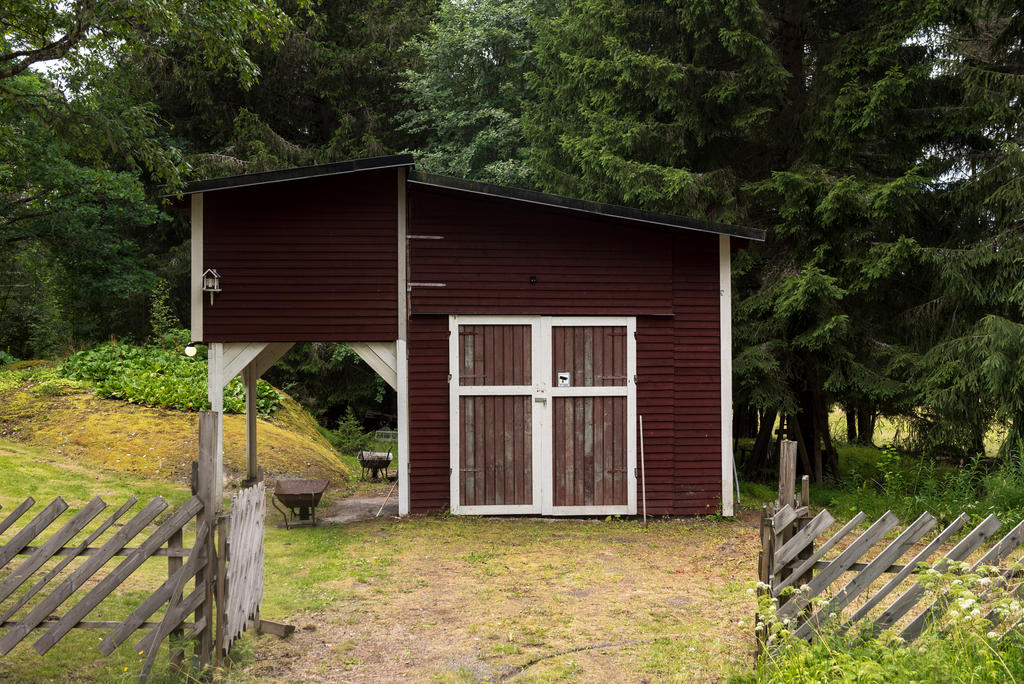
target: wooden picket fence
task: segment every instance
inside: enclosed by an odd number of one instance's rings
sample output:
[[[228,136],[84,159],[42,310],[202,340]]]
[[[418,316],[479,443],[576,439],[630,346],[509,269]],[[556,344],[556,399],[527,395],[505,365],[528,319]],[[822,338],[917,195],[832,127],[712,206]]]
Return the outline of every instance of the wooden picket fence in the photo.
[[[872,613],[901,586],[910,585],[875,616],[868,630],[875,634],[900,624],[899,636],[908,642],[918,637],[926,627],[944,617],[949,603],[940,596],[913,617],[911,613],[928,594],[921,584],[911,582],[912,573],[942,550],[965,526],[969,517],[964,513],[921,547],[924,538],[936,527],[938,520],[926,511],[870,559],[866,558],[901,522],[888,511],[829,560],[823,558],[841,545],[868,516],[860,513],[822,542],[818,541],[836,521],[826,509],[811,517],[808,511],[808,483],[805,475],[801,494],[795,491],[795,442],[782,442],[779,500],[763,507],[759,567],[760,590],[779,600],[775,614],[782,620],[795,620],[794,636],[813,639],[826,620],[838,621],[841,632],[872,617]],[[1013,567],[998,567],[1024,542],[1024,520],[979,557],[972,565],[972,572],[983,566],[997,567],[999,573],[986,594],[1001,586],[1024,597],[1024,584],[1010,585],[1021,576],[1019,559]],[[952,562],[965,561],[985,544],[1003,525],[995,515],[986,518],[943,555],[931,568],[944,573]],[[870,591],[885,574],[893,575],[853,611],[854,600]],[[999,619],[991,610],[985,617],[995,625]],[[831,597],[815,608],[816,599],[826,594]],[[765,644],[767,633],[758,634],[758,644]],[[913,554],[903,563],[898,563],[909,552]],[[788,596],[790,587],[801,589]],[[1008,629],[1019,628],[1020,620]]]
[[[109,506],[97,496],[56,531],[44,535],[70,506],[59,496],[0,547],[0,629],[6,630],[0,638],[0,655],[6,655],[34,631],[44,631],[32,644],[39,654],[45,654],[73,628],[110,629],[98,646],[106,656],[138,630],[147,632],[135,645],[135,650],[147,655],[140,679],[146,679],[162,641],[172,634],[203,638],[214,624],[209,614],[210,597],[202,576],[209,563],[210,524],[203,517],[204,505],[195,495],[148,534],[142,534],[168,507],[168,503],[158,495],[125,523],[118,523],[138,501],[134,496],[88,533],[88,525]],[[168,579],[123,620],[85,620],[148,560],[162,556],[168,564]],[[37,503],[30,496],[0,523],[0,535],[10,529]],[[190,550],[182,545],[183,531],[195,517],[197,526],[196,543]],[[88,583],[95,584],[61,615],[53,614]],[[115,557],[124,559],[97,580],[102,571]],[[151,620],[158,610],[166,606],[161,618]],[[181,664],[181,653],[174,653],[172,662]],[[195,585],[186,596],[183,592],[190,581]],[[31,544],[40,537],[47,540],[35,547]],[[19,565],[14,562],[19,557],[26,557]],[[41,572],[53,560],[53,567]],[[139,538],[137,546],[128,546]]]
[[[90,525],[108,505],[97,496],[57,531],[48,531],[70,506],[59,496],[0,546],[0,655],[6,655],[35,630],[44,632],[32,645],[43,655],[74,628],[110,630],[99,643],[99,651],[107,656],[139,630],[146,632],[135,644],[135,651],[146,656],[138,681],[146,682],[161,643],[171,637],[170,663],[172,671],[183,671],[186,644],[193,647],[192,666],[200,671],[212,663],[219,664],[234,640],[252,625],[259,631],[287,637],[295,628],[260,619],[260,605],[263,593],[264,525],[266,510],[266,490],[263,481],[234,494],[228,515],[220,515],[215,463],[217,416],[212,410],[200,413],[199,458],[193,470],[193,497],[149,532],[143,534],[169,506],[159,495],[125,523],[120,521],[139,500],[133,497],[93,529]],[[169,577],[126,617],[119,620],[87,620],[147,559],[166,558]],[[0,537],[6,534],[36,503],[30,497],[0,522]],[[195,519],[195,544],[190,548],[183,547],[184,530]],[[69,599],[84,592],[62,616],[55,614]],[[125,558],[99,580],[104,567],[117,557]],[[46,540],[33,547],[35,539]],[[28,557],[16,565],[19,556]]]
[[[226,560],[223,579],[217,586],[224,587],[225,595],[219,623],[223,625],[223,632],[217,637],[218,653],[226,652],[234,641],[243,633],[248,625],[260,623],[260,606],[263,593],[264,529],[266,513],[266,490],[263,481],[237,493],[233,497],[230,513],[224,520],[228,523],[227,535],[221,530],[220,539],[222,544],[220,557]]]

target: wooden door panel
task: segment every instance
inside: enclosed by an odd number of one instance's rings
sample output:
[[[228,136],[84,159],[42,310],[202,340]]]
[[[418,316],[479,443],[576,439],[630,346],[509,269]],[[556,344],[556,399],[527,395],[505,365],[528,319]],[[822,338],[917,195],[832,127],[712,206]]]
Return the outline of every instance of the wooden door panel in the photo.
[[[627,398],[623,396],[607,397],[554,397],[553,402],[553,506],[592,506],[627,505]]]
[[[533,503],[532,432],[531,397],[522,395],[500,396],[460,396],[460,413],[461,421],[459,446],[460,486],[460,504],[467,506],[529,505]]]
[[[622,326],[560,326],[552,328],[552,374],[551,383],[553,387],[559,386],[559,373],[570,373],[570,386],[577,387],[612,386],[625,386],[627,382],[627,349],[626,328]]]
[[[522,386],[532,384],[532,350],[531,325],[459,325],[459,377],[461,386]]]

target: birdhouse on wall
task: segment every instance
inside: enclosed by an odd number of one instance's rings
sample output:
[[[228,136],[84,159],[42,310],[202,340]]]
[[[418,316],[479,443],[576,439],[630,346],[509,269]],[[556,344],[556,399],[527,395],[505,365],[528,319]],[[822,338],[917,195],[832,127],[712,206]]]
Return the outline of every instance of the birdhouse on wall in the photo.
[[[214,269],[211,268],[204,271],[202,283],[203,283],[202,290],[209,293],[211,306],[213,305],[214,293],[221,292],[220,279],[220,274]]]

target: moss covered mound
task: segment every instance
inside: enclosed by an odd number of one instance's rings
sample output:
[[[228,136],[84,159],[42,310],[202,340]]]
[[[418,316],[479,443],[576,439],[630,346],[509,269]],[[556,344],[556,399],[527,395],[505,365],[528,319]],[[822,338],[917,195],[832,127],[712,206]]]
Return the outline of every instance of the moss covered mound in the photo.
[[[153,408],[98,398],[77,382],[53,378],[51,374],[25,373],[15,378],[8,375],[0,384],[0,436],[42,448],[53,454],[84,465],[92,465],[107,469],[179,481],[186,480],[197,454],[198,414],[160,408]],[[294,400],[286,396],[280,409],[271,418],[258,420],[258,459],[269,476],[290,476],[314,479],[323,478],[342,486],[353,474],[318,431],[314,420]],[[225,468],[229,475],[241,475],[245,469],[245,417],[227,414],[224,425]]]

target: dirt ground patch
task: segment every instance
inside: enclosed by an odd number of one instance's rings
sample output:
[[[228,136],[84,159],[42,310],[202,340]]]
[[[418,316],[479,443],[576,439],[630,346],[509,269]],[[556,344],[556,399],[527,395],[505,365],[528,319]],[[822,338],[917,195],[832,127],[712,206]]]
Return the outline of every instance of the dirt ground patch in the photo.
[[[404,519],[380,518],[287,531],[268,526],[264,617],[297,625],[296,634],[284,641],[271,636],[247,637],[242,645],[243,659],[228,677],[233,680],[283,682],[708,682],[749,666],[754,643],[751,632],[736,625],[753,614],[753,599],[745,591],[756,576],[757,531],[746,522],[697,519],[658,520],[646,530],[635,520],[562,520],[413,517]],[[383,493],[374,502],[356,502],[351,509],[377,509]]]

